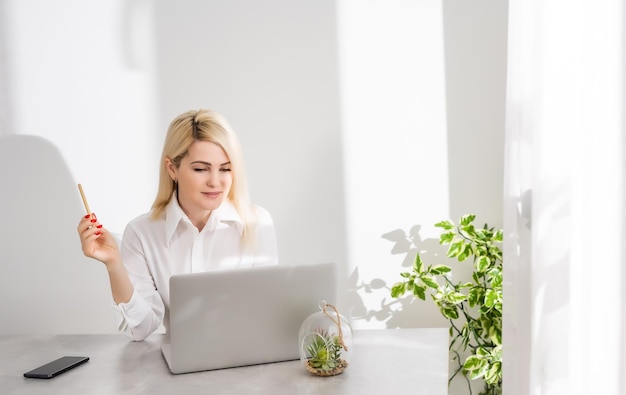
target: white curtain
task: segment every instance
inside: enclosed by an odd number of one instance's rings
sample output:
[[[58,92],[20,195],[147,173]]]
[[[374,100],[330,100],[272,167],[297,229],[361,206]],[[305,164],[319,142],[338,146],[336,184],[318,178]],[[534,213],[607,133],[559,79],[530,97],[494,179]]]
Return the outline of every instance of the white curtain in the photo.
[[[504,359],[503,380],[505,394],[626,394],[624,303],[625,284],[624,261],[626,240],[624,230],[625,145],[624,139],[624,5],[621,0],[509,0],[509,27],[504,224],[505,235],[504,252]]]

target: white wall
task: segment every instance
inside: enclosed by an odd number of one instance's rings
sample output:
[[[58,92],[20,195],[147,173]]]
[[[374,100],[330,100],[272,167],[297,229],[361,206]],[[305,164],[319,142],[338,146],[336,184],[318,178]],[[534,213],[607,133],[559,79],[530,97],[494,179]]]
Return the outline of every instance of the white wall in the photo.
[[[182,111],[208,106],[226,114],[243,142],[253,199],[273,214],[278,234],[280,259],[286,262],[332,259],[342,263],[340,309],[352,316],[354,327],[445,326],[432,305],[390,300],[389,289],[417,248],[432,258],[440,251],[432,223],[472,211],[495,226],[501,225],[502,152],[506,26],[506,3],[497,0],[459,1],[358,0],[184,1],[117,0],[85,3],[79,0],[0,0],[0,134],[34,134],[50,140],[62,153],[75,181],[83,183],[93,210],[112,231],[121,233],[126,221],[149,209],[156,187],[158,157],[168,122]],[[410,231],[420,241],[414,248],[403,242]],[[67,229],[67,244],[75,248],[74,229]]]
[[[440,2],[380,1],[361,2],[355,1],[341,1],[339,11],[343,133],[344,143],[348,230],[351,284],[355,288],[353,317],[360,317],[358,326],[404,325],[408,317],[399,311],[406,308],[398,300],[390,300],[388,287],[400,279],[402,259],[389,254],[395,243],[406,240],[405,231],[418,224],[430,225],[447,216],[449,201],[447,178],[448,169],[447,154],[444,47],[442,11]],[[415,313],[412,322],[419,325],[427,320]]]
[[[429,263],[446,263],[445,250],[438,243],[439,232],[433,225],[443,219],[457,220],[463,214],[476,213],[479,226],[486,222],[494,226],[502,225],[502,177],[506,52],[506,2],[489,0],[467,2],[455,1],[373,1],[339,0],[340,83],[342,95],[342,128],[346,169],[346,213],[348,221],[348,267],[351,275],[349,284],[357,291],[350,293],[358,327],[448,326],[431,303],[415,303],[413,296],[397,300],[389,298],[389,288],[400,279],[399,272],[408,271],[417,251]],[[455,268],[456,278],[469,279],[471,268],[466,264]]]

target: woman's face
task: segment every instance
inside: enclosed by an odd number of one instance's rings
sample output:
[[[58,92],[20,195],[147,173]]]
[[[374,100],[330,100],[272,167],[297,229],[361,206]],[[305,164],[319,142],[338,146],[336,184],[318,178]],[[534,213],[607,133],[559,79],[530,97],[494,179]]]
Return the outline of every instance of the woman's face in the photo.
[[[233,178],[230,161],[224,150],[217,144],[206,141],[195,141],[189,148],[188,153],[181,161],[179,168],[175,167],[168,158],[167,165],[170,176],[178,182],[178,200],[183,210],[191,220],[206,216],[211,211],[217,209],[229,194]]]

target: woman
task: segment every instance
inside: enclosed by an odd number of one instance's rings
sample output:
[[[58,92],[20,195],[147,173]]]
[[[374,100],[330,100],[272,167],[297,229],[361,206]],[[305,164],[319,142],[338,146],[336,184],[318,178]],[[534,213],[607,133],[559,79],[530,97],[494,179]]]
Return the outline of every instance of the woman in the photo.
[[[127,226],[119,250],[113,236],[100,223],[94,214],[85,216],[79,223],[78,228],[84,255],[105,263],[108,272],[115,308],[119,315],[119,329],[135,340],[143,340],[163,323],[167,331],[169,324],[169,277],[175,274],[207,271],[278,263],[275,233],[271,217],[267,211],[252,204],[249,200],[241,151],[236,137],[225,118],[212,110],[188,111],[179,116],[170,124],[163,149],[158,192],[151,211],[131,221]]]

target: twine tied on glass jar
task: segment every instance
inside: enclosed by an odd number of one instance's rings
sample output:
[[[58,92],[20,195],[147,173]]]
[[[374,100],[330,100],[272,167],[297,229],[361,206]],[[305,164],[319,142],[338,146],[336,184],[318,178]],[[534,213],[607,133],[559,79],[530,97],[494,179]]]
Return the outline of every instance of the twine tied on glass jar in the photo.
[[[320,305],[322,311],[330,320],[334,322],[337,327],[339,335],[339,343],[345,351],[348,351],[348,347],[345,344],[343,338],[343,334],[341,326],[341,317],[335,306],[324,301]],[[326,310],[327,306],[333,309],[336,315],[337,319],[335,320]]]

